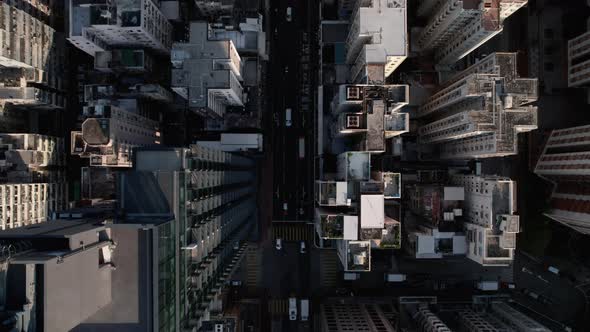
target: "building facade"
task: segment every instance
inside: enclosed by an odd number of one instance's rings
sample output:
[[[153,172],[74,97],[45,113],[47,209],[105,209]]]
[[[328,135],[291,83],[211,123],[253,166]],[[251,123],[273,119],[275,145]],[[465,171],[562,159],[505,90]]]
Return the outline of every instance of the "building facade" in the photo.
[[[590,46],[590,31],[589,31],[568,41],[568,47],[567,51],[568,61],[568,72],[567,76],[568,78],[568,87],[580,87],[587,86],[590,81]]]
[[[417,47],[423,51],[434,50],[435,63],[445,66],[450,66],[467,55],[493,37],[501,32],[503,28],[503,21],[520,8],[527,4],[528,0],[458,0],[438,1],[424,0],[418,12],[424,14],[430,13],[428,23],[422,30],[418,38]]]
[[[104,1],[70,0],[69,5],[69,25],[68,40],[76,47],[92,56],[99,51],[106,51],[113,47],[126,47],[147,48],[165,54],[169,54],[172,43],[172,26],[159,9],[159,0],[116,0],[107,5]]]
[[[537,79],[519,78],[516,68],[516,53],[493,53],[450,79],[421,106],[415,114],[424,121],[419,130],[419,141],[423,144],[436,144],[439,149],[437,158],[448,159],[464,159],[494,157],[517,154],[518,133],[537,129],[537,108],[529,105],[537,99],[538,94]]]
[[[34,134],[0,134],[1,159],[0,166],[0,229],[4,230],[44,222],[52,218],[52,214],[65,209],[68,198],[68,193],[65,175],[65,153],[63,143],[64,139]]]
[[[53,18],[49,4],[40,5],[45,12],[20,2],[3,2],[0,6],[0,17],[4,17],[0,23],[0,84],[0,108],[15,106],[54,108],[60,108],[65,106],[64,98],[66,87],[64,76],[64,70],[65,40],[63,35],[59,33],[50,25]]]
[[[204,320],[208,320],[212,312],[221,311],[221,289],[246,249],[239,246],[248,234],[255,218],[256,202],[254,161],[241,156],[195,145],[188,149],[139,149],[135,155],[134,170],[121,175],[120,192],[121,207],[125,212],[126,217],[121,226],[143,224],[142,220],[149,216],[170,215],[174,221],[157,226],[167,233],[165,255],[160,251],[161,262],[158,274],[161,285],[157,311],[152,312],[154,325],[164,330],[198,329]]]
[[[550,209],[545,215],[554,220],[585,234],[590,234],[590,131],[590,125],[554,130],[549,137],[544,150],[535,168],[534,172],[554,185],[550,200]]]

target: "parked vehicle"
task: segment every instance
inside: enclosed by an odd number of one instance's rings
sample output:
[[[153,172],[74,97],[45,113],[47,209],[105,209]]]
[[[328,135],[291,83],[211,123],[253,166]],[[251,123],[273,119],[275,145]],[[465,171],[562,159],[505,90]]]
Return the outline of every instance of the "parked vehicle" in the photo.
[[[355,273],[345,272],[343,276],[344,280],[358,280],[360,277],[361,276],[357,273]]]
[[[390,282],[402,282],[406,280],[406,275],[404,274],[398,274],[390,273],[386,273],[385,276],[385,281]]]
[[[292,110],[291,108],[287,108],[286,110],[285,119],[285,123],[286,127],[291,127],[292,125]]]
[[[301,254],[305,254],[306,252],[306,245],[304,241],[301,241],[300,244],[300,252]]]
[[[499,285],[497,281],[479,281],[481,282],[477,282],[476,287],[478,289],[484,291],[496,291],[499,289]]]
[[[299,159],[304,159],[305,157],[305,141],[304,137],[300,137],[298,141],[299,147]]]
[[[277,237],[275,246],[277,250],[282,250],[282,239],[278,238]]]
[[[289,319],[292,320],[296,320],[297,318],[297,299],[293,297],[291,298],[289,298]]]
[[[302,322],[303,321],[307,321],[309,318],[309,300],[307,299],[304,299],[300,300],[300,309],[301,313],[300,313]]]
[[[287,22],[291,22],[292,20],[292,9],[291,7],[287,7],[286,12],[286,18]]]

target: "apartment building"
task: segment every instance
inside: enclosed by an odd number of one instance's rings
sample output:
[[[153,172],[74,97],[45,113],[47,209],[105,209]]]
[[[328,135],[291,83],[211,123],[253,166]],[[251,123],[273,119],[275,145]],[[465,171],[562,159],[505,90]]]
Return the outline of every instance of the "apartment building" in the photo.
[[[366,331],[392,332],[397,331],[397,310],[393,304],[394,300],[389,298],[368,298],[356,297],[356,301],[350,301],[345,298],[335,298],[323,299],[320,305],[319,318],[319,332]]]
[[[420,33],[416,45],[420,51],[434,50],[435,62],[443,66],[449,66],[461,59],[502,31],[504,20],[520,8],[527,4],[528,0],[449,0],[445,1],[424,0],[419,7],[418,14],[429,18],[427,23]]]
[[[429,97],[416,113],[416,117],[424,119],[419,129],[419,141],[423,144],[438,144],[439,154],[436,158],[449,159],[465,159],[495,157],[517,154],[518,133],[530,131],[537,128],[537,109],[529,104],[537,100],[538,94],[537,79],[519,78],[516,68],[516,53],[493,53],[458,74],[443,84],[439,90]]]
[[[98,0],[70,0],[68,4],[69,22],[68,40],[76,47],[92,56],[99,51],[106,51],[113,47],[124,47],[147,48],[163,54],[169,54],[172,43],[172,26],[160,10],[158,0],[115,0],[108,3]]]
[[[383,84],[386,80],[405,59],[408,53],[407,20],[407,13],[406,0],[358,0],[355,4],[350,21],[348,36],[346,40],[346,61],[350,66],[350,72],[349,81],[353,83]]]
[[[590,183],[588,179],[590,167],[590,125],[555,130],[551,133],[543,152],[534,170],[535,174],[549,181],[554,185],[550,201],[550,209],[545,215],[554,220],[585,234],[590,234]]]
[[[7,229],[45,222],[52,217],[53,213],[58,212],[66,208],[67,198],[67,184],[65,178],[65,155],[63,143],[64,139],[34,134],[0,134],[0,229]]]
[[[172,89],[183,98],[187,100],[189,109],[208,117],[217,118],[222,118],[227,106],[244,106],[243,100],[242,73],[242,61],[232,40],[212,40],[209,35],[210,27],[206,22],[190,22],[190,38],[188,43],[174,43],[172,53]]]
[[[369,152],[354,151],[340,154],[337,159],[337,178],[316,181],[316,200],[315,223],[316,232],[321,241],[332,241],[336,247],[338,255],[345,271],[350,272],[366,272],[371,271],[371,249],[399,249],[401,245],[401,227],[399,211],[394,209],[390,213],[385,204],[395,204],[391,200],[400,197],[401,177],[399,173],[385,172],[371,172],[371,156]]]
[[[211,313],[221,309],[221,293],[224,283],[230,276],[245,251],[243,247],[233,248],[246,238],[255,217],[256,197],[254,163],[251,159],[237,155],[193,145],[188,149],[139,149],[135,155],[134,167],[132,171],[121,174],[119,198],[126,217],[118,227],[131,227],[135,232],[140,228],[145,228],[144,219],[159,216],[170,216],[172,221],[157,225],[160,239],[165,239],[159,252],[160,293],[156,293],[158,309],[154,309],[149,316],[155,326],[154,330],[185,329],[198,329]]]
[[[83,158],[89,158],[90,166],[109,167],[132,167],[132,151],[134,147],[147,147],[161,144],[161,135],[158,122],[143,114],[140,99],[102,99],[94,105],[84,107],[83,115],[85,119],[82,123],[80,131],[72,131],[70,152]],[[89,94],[94,90],[87,90]]]
[[[64,62],[65,38],[50,25],[51,16],[18,2],[2,2],[0,6],[0,17],[4,18],[0,22],[0,76],[0,108],[8,105],[34,107],[58,108],[65,106],[64,93],[66,88],[63,75],[64,71]]]
[[[451,184],[464,188],[465,198],[462,210],[464,230],[467,240],[467,258],[485,266],[506,266],[511,264],[514,258],[514,251],[516,247],[516,234],[520,232],[519,216],[515,215],[516,207],[516,184],[509,179],[495,176],[455,175],[451,177]]]
[[[587,86],[590,81],[590,31],[589,31],[568,41],[568,47],[567,51],[568,55],[568,76],[567,74],[568,82],[568,87],[582,87]]]
[[[218,18],[222,16],[230,16],[234,11],[235,0],[195,0],[194,2],[200,14],[202,19],[212,20]]]
[[[337,119],[332,125],[332,132],[337,136],[345,136],[358,139],[358,151],[366,151],[374,153],[380,153],[385,152],[387,139],[397,136],[409,131],[409,113],[401,112],[401,108],[409,103],[409,87],[405,85],[341,85],[332,102],[332,112]]]
[[[459,305],[455,303],[446,303],[439,300],[435,297],[402,297],[400,309],[403,320],[400,324],[405,329],[429,332],[449,332],[453,330],[485,332],[496,331],[516,331],[547,332],[551,330],[513,307],[506,299],[498,298],[480,299],[476,296],[471,304],[466,303]]]

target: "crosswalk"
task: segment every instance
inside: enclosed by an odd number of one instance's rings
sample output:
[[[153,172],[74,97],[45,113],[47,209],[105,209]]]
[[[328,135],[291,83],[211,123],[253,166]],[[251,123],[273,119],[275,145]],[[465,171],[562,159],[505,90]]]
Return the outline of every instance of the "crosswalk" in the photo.
[[[245,259],[246,263],[246,286],[249,288],[257,288],[260,282],[261,274],[260,276],[261,264],[262,260],[260,252],[257,245],[253,243],[249,243],[247,250]]]
[[[306,241],[308,242],[313,241],[313,225],[304,223],[289,223],[273,222],[271,229],[271,237],[273,241],[278,238],[283,239],[283,241]]]
[[[322,287],[335,287],[339,278],[340,274],[340,264],[339,259],[335,250],[321,250],[320,255],[320,266],[322,266],[320,271],[321,279],[321,283]]]
[[[268,302],[268,312],[272,315],[278,315],[287,314],[288,312],[288,300],[286,299],[270,299]]]

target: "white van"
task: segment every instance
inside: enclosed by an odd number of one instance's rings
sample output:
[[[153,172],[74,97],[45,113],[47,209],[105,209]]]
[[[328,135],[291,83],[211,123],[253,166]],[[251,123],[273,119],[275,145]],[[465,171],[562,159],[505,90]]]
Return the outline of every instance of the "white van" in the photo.
[[[300,307],[301,315],[300,313],[301,321],[307,321],[309,317],[309,300],[307,299],[303,299],[301,300],[300,301]]]
[[[286,110],[285,119],[285,123],[286,127],[291,127],[292,125],[292,112],[291,108],[287,108]]]
[[[289,319],[292,320],[297,320],[297,299],[293,297],[291,298],[289,298]]]
[[[305,254],[306,252],[306,245],[304,241],[301,241],[300,244],[300,252],[301,254]]]
[[[277,237],[275,246],[277,250],[282,250],[282,239],[278,238]]]
[[[286,18],[287,22],[291,22],[292,20],[292,9],[291,7],[287,7],[286,12]]]

